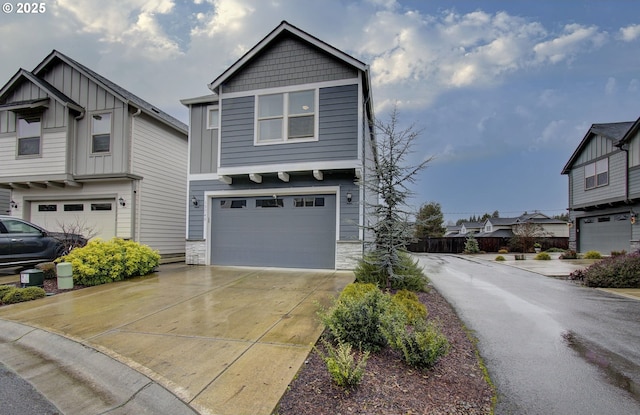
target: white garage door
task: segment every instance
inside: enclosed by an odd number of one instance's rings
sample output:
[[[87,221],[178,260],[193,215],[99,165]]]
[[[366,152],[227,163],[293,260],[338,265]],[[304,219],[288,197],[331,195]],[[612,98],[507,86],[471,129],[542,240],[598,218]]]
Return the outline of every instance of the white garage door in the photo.
[[[630,247],[631,231],[630,214],[612,214],[586,218],[581,218],[579,222],[579,248],[580,252],[586,252],[591,250],[595,250],[603,254],[608,255],[613,251],[620,251],[624,250],[629,251]]]
[[[213,199],[211,221],[211,263],[219,265],[238,265],[301,268],[335,269],[336,221],[336,194],[325,195],[309,195],[273,197],[240,197]]]
[[[71,229],[75,230],[80,229],[82,234],[86,236],[90,233],[92,235],[106,240],[115,236],[116,225],[115,204],[115,200],[111,199],[106,199],[102,200],[51,201],[32,202],[31,207],[31,221],[51,231],[63,232],[63,227],[68,230]]]

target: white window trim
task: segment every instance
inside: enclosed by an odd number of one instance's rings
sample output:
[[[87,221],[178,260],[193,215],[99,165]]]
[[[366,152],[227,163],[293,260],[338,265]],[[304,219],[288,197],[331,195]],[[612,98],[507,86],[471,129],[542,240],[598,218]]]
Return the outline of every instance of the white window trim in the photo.
[[[319,87],[300,88],[299,85],[297,89],[286,88],[279,90],[272,90],[254,95],[254,146],[274,145],[292,143],[314,142],[319,140]],[[289,102],[288,98],[290,93],[302,92],[305,91],[314,91],[314,135],[311,137],[288,139],[288,120],[289,116],[288,112],[289,106]],[[283,100],[282,131],[283,137],[279,140],[271,140],[259,141],[259,118],[258,114],[259,96],[274,95],[277,94],[283,94]]]
[[[90,120],[89,130],[90,128],[90,133],[89,152],[91,156],[103,156],[112,154],[114,141],[113,140],[114,122],[113,111],[95,111],[91,113],[89,120]],[[93,152],[93,141],[94,137],[93,124],[94,116],[103,115],[107,115],[107,113],[110,117],[109,144],[109,151],[103,152]]]
[[[601,187],[607,186],[609,183],[609,161],[608,157],[606,158],[600,159],[587,164],[583,168],[585,173],[584,176],[584,186],[585,190],[590,190]],[[607,176],[607,182],[603,184],[598,184],[597,179],[599,174],[604,173],[604,171],[600,172],[597,168],[598,164],[604,160],[606,160],[607,164],[607,170],[606,168]],[[593,166],[595,174],[592,176],[588,176],[587,177],[586,170],[588,166]],[[594,186],[587,187],[587,180],[589,177],[594,177]]]
[[[220,128],[220,110],[218,105],[210,105],[206,107],[206,129],[209,130],[219,130]],[[215,111],[213,110],[217,111],[217,126],[215,127],[211,127],[211,122],[210,114],[211,116],[211,111]]]
[[[36,136],[20,136],[19,121],[21,119],[25,119],[25,117],[20,115],[16,116],[15,122],[16,140],[16,158],[37,158],[42,157],[43,147],[43,115],[39,115],[40,130],[38,138],[39,138],[39,149],[37,154],[20,154],[20,139],[36,138]]]

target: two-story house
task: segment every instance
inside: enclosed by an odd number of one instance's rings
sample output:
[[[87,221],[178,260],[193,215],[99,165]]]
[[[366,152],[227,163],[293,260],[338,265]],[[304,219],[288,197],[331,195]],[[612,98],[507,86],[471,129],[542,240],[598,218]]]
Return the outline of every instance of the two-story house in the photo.
[[[362,256],[365,237],[363,226],[371,218],[365,218],[365,199],[372,197],[358,182],[367,179],[368,165],[373,159],[372,104],[368,66],[356,59],[286,22],[282,23],[208,85],[213,94],[180,101],[190,109],[189,169],[188,180],[189,185],[186,258],[188,263],[330,269],[351,269]]]
[[[509,238],[514,236],[514,231],[520,225],[529,223],[537,226],[546,237],[559,238],[568,238],[569,234],[567,222],[559,219],[552,218],[540,212],[529,213],[524,213],[518,217],[498,218],[488,218],[484,223],[482,232],[478,237],[505,237]]]
[[[635,122],[623,122],[592,125],[561,172],[569,177],[569,207],[571,224],[569,245],[571,249],[581,252],[595,250],[608,255],[611,251],[634,250],[639,248],[640,231],[635,223],[635,216],[640,210],[640,155],[639,120]]]
[[[10,215],[30,220],[50,230],[76,229],[106,239],[116,236],[145,243],[165,255],[184,253],[186,207],[187,139],[188,126],[58,51],[54,50],[32,72],[21,68],[0,90],[0,187],[11,191]]]

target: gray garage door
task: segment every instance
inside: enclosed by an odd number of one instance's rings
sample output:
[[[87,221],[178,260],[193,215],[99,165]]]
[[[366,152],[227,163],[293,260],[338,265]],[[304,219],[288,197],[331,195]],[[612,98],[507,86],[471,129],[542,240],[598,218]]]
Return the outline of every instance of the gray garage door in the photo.
[[[607,255],[613,251],[630,250],[631,228],[630,218],[628,214],[612,214],[580,219],[579,236],[579,248],[580,252],[586,252],[591,250],[595,250]]]
[[[336,214],[336,195],[302,195],[301,196],[255,197],[240,197],[213,199],[211,221],[211,263],[218,265],[234,265],[331,269],[335,268]]]

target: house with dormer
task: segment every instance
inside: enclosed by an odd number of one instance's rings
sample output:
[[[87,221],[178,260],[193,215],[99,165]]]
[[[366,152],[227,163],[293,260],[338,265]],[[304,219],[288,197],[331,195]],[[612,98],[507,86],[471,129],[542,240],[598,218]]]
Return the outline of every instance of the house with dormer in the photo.
[[[221,74],[212,77],[207,95],[181,100],[189,108],[190,120],[186,259],[189,264],[205,264],[330,269],[351,269],[362,256],[366,237],[363,227],[367,222],[365,200],[372,197],[359,183],[368,178],[368,165],[373,160],[374,136],[372,131],[373,109],[368,66],[359,60],[284,21]]]
[[[33,70],[20,69],[0,90],[0,187],[10,199],[10,214],[36,223],[51,231],[78,230],[106,239],[116,236],[147,244],[164,255],[184,254],[184,237],[187,161],[187,125],[55,49]]]
[[[561,172],[568,176],[569,209],[571,224],[569,242],[571,248],[579,252],[595,250],[607,255],[614,251],[634,251],[640,248],[640,230],[635,218],[640,210],[640,119],[635,121],[600,124],[593,124],[589,129]]]

